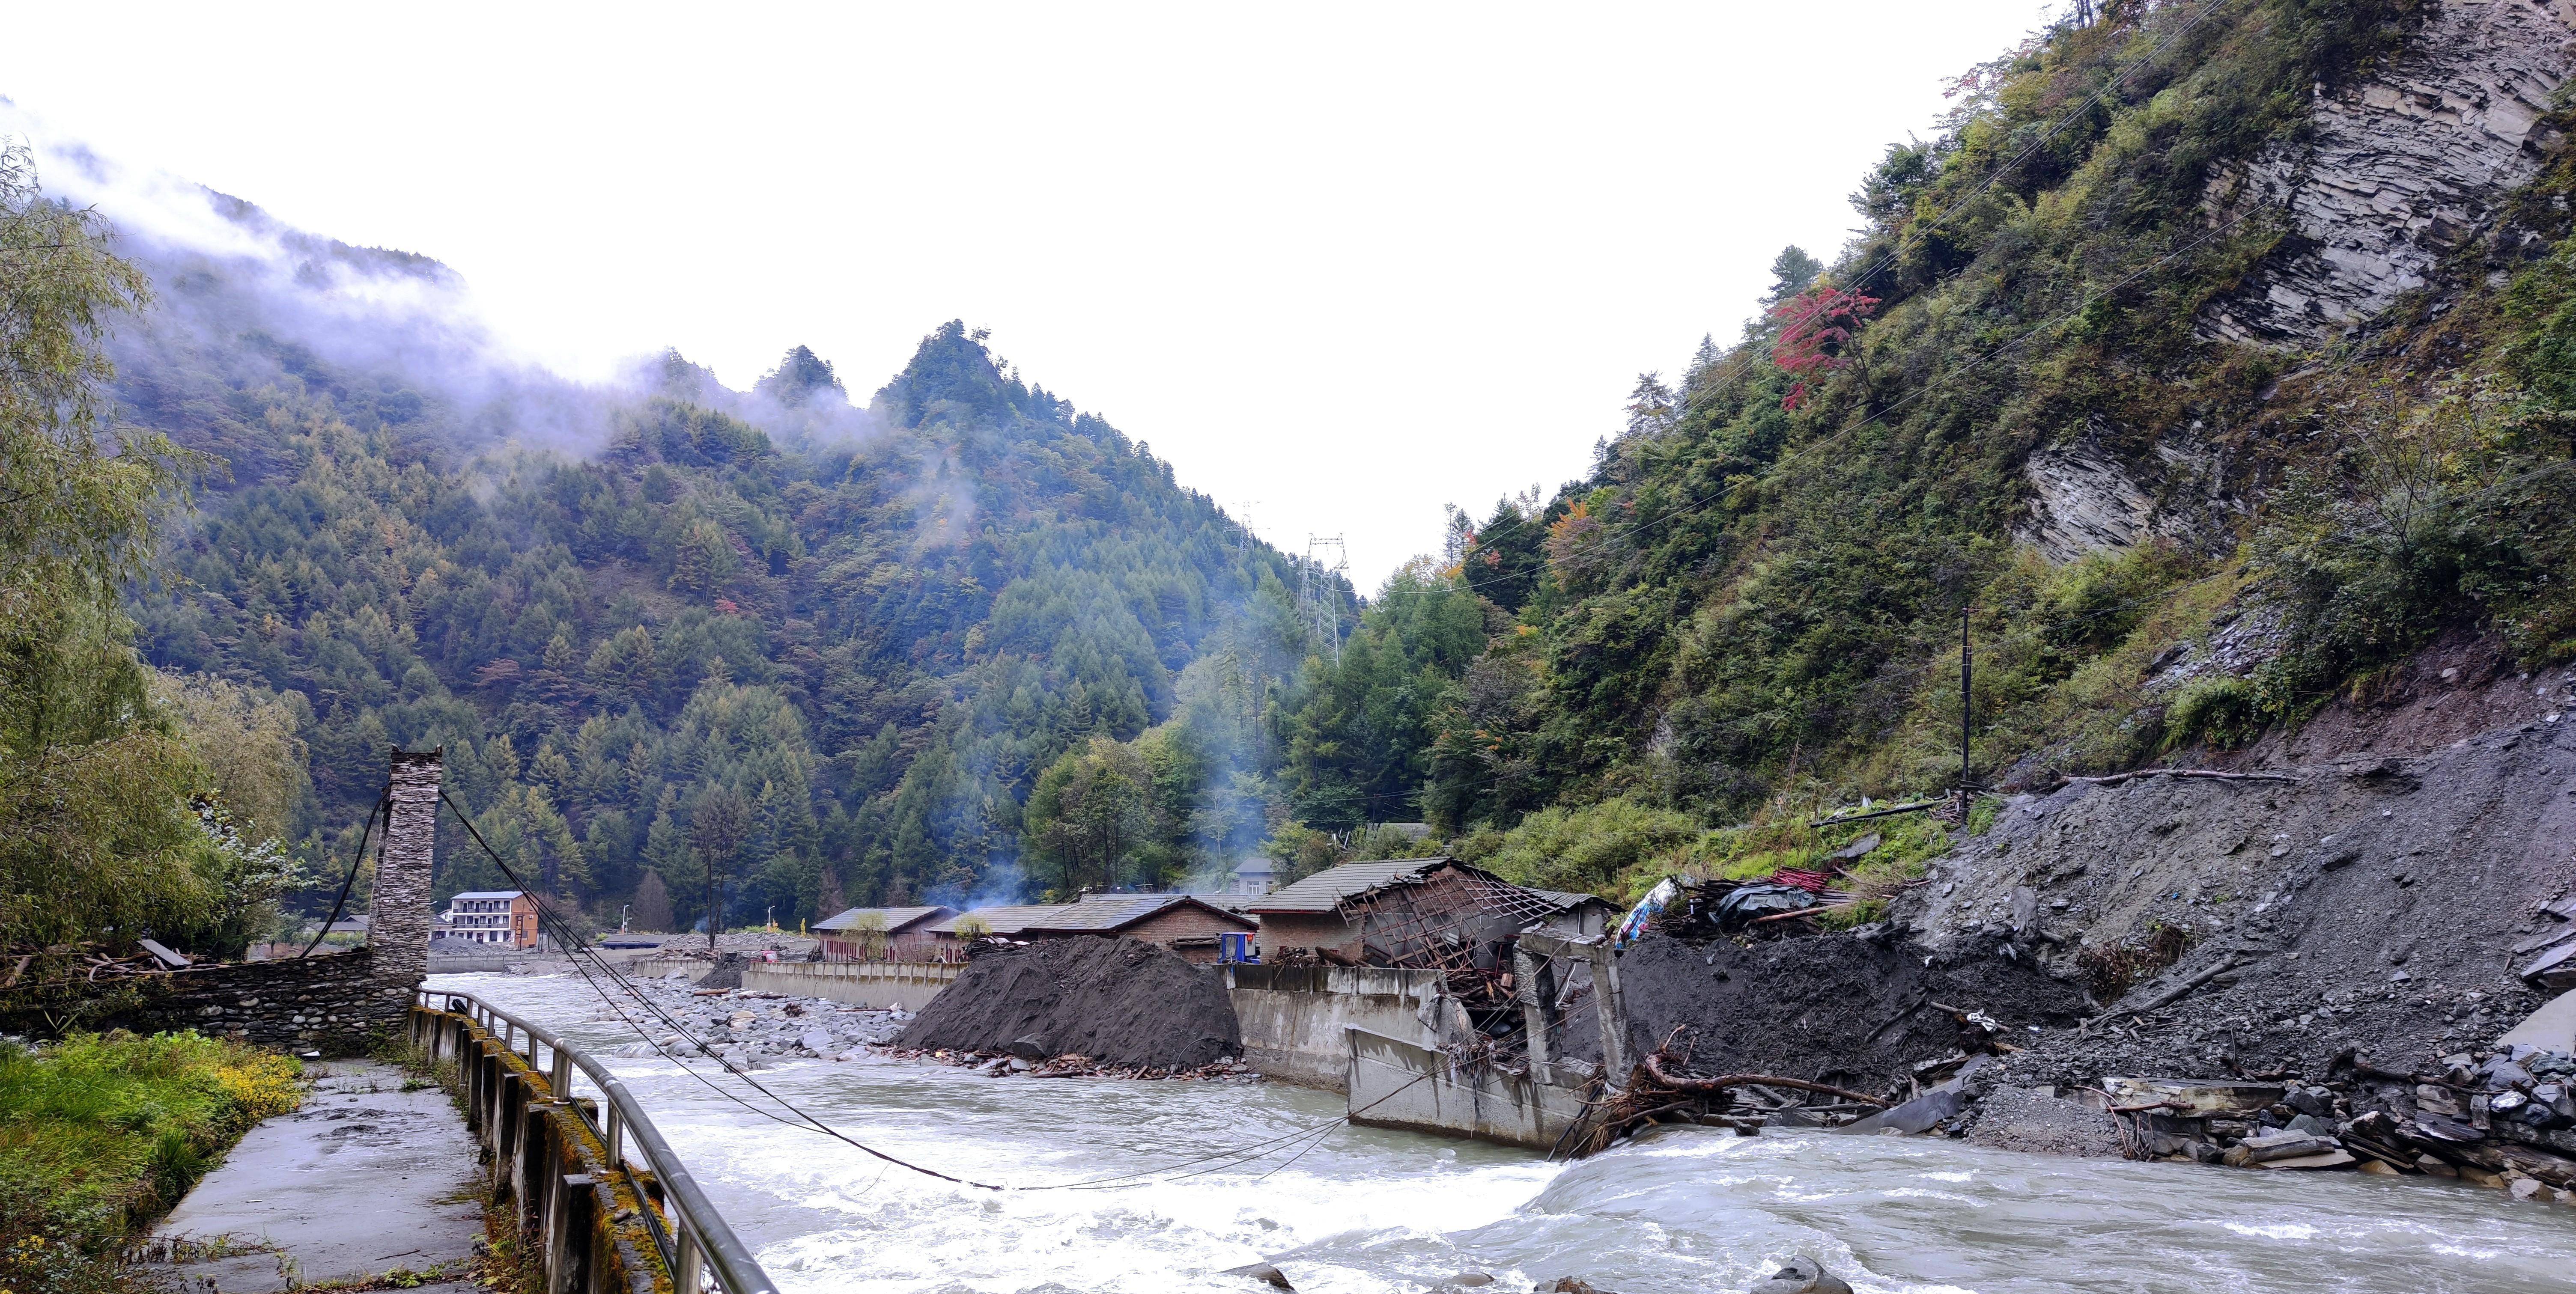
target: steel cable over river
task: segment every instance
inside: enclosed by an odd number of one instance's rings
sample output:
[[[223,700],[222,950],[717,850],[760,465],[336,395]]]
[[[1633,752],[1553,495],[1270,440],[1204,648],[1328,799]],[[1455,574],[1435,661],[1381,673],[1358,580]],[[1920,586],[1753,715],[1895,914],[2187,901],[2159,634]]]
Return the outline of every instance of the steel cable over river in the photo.
[[[761,1082],[833,1126],[900,1156],[964,1177],[1030,1185],[1146,1174],[1219,1151],[1277,1141],[1263,1156],[1117,1190],[981,1191],[905,1172],[799,1127],[752,1117],[666,1058],[611,1059],[731,1226],[785,1291],[1134,1291],[1255,1288],[1223,1269],[1271,1260],[1305,1292],[1416,1291],[1463,1271],[1489,1272],[1505,1291],[1571,1274],[1619,1294],[1748,1289],[1791,1252],[1812,1252],[1864,1294],[2231,1291],[2506,1294],[2576,1290],[2576,1232],[2549,1206],[2499,1210],[2489,1193],[2423,1178],[2263,1173],[2024,1155],[1927,1138],[1674,1130],[1570,1166],[1482,1144],[1352,1126],[1292,1136],[1342,1114],[1342,1097],[1286,1085],[991,1078],[917,1060],[814,1061],[762,1071]],[[434,976],[430,987],[469,991],[597,1050],[637,1041],[579,977]]]

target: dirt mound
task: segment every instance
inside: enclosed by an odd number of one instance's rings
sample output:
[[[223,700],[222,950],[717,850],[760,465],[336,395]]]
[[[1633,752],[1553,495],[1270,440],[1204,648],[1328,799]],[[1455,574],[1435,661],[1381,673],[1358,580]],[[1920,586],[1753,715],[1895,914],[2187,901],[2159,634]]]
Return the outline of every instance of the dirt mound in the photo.
[[[1193,1068],[1242,1053],[1236,1014],[1217,975],[1162,947],[1128,938],[1072,937],[978,957],[920,1013],[896,1041],[900,1047],[1022,1053],[1033,1057],[1075,1053],[1112,1065]]]
[[[1923,953],[1886,940],[1847,933],[1742,944],[1723,939],[1697,943],[1651,935],[1621,954],[1619,972],[1634,1052],[1651,1050],[1681,1025],[1695,1071],[1761,1071],[1871,1091],[1902,1084],[1916,1063],[1975,1048],[1983,1032],[1952,1012],[1979,1012],[1999,1023],[2016,1042],[2032,1037],[2026,1026],[2061,1028],[2080,1020],[2086,1005],[2082,989],[2052,978],[2027,962],[1992,956],[1938,957],[1927,967]]]

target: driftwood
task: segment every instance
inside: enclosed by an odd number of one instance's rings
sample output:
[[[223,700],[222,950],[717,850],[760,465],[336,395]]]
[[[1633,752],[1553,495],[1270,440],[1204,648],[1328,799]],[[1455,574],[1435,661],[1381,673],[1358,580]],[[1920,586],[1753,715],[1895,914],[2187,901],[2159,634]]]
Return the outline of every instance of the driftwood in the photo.
[[[2295,778],[2286,775],[2265,773],[2236,773],[2217,770],[2193,769],[2151,768],[2101,776],[2067,776],[2064,783],[2085,783],[2104,786],[2117,785],[2133,779],[2162,776],[2228,781],[2295,783]]]
[[[2159,1009],[2183,998],[2210,981],[2260,958],[2253,957],[2230,957],[2208,969],[2197,973],[2179,985],[2138,1006],[2112,1009],[2085,1021],[2079,1027],[2079,1033],[2089,1032],[2094,1025],[2117,1015],[2139,1015]]]
[[[1674,1075],[1663,1069],[1658,1061],[1665,1053],[1658,1051],[1645,1057],[1642,1062],[1645,1072],[1663,1086],[1678,1092],[1711,1092],[1744,1085],[1757,1085],[1788,1088],[1832,1095],[1876,1109],[1886,1108],[1886,1102],[1861,1093],[1829,1085],[1785,1077],[1747,1073],[1723,1075],[1706,1079]]]

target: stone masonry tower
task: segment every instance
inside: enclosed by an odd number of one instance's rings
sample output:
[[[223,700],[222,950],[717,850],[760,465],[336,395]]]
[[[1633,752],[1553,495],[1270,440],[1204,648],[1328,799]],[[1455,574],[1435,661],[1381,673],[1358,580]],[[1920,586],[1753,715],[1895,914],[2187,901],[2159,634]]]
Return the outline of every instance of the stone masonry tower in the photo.
[[[406,1004],[426,976],[428,943],[433,923],[431,904],[432,867],[444,748],[425,752],[392,751],[389,788],[390,806],[384,843],[374,882],[368,942],[372,969],[380,993]]]

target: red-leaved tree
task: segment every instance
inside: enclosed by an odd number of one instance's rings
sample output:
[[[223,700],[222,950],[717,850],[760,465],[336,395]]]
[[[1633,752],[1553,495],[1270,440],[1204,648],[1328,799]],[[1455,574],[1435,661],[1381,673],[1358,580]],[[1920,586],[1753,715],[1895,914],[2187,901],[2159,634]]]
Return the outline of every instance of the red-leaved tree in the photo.
[[[1804,401],[1808,377],[1838,369],[1848,362],[1843,350],[1879,302],[1877,298],[1845,291],[1821,282],[1771,308],[1769,315],[1780,322],[1780,333],[1771,351],[1774,365],[1798,379],[1783,399],[1783,408],[1794,410]]]

